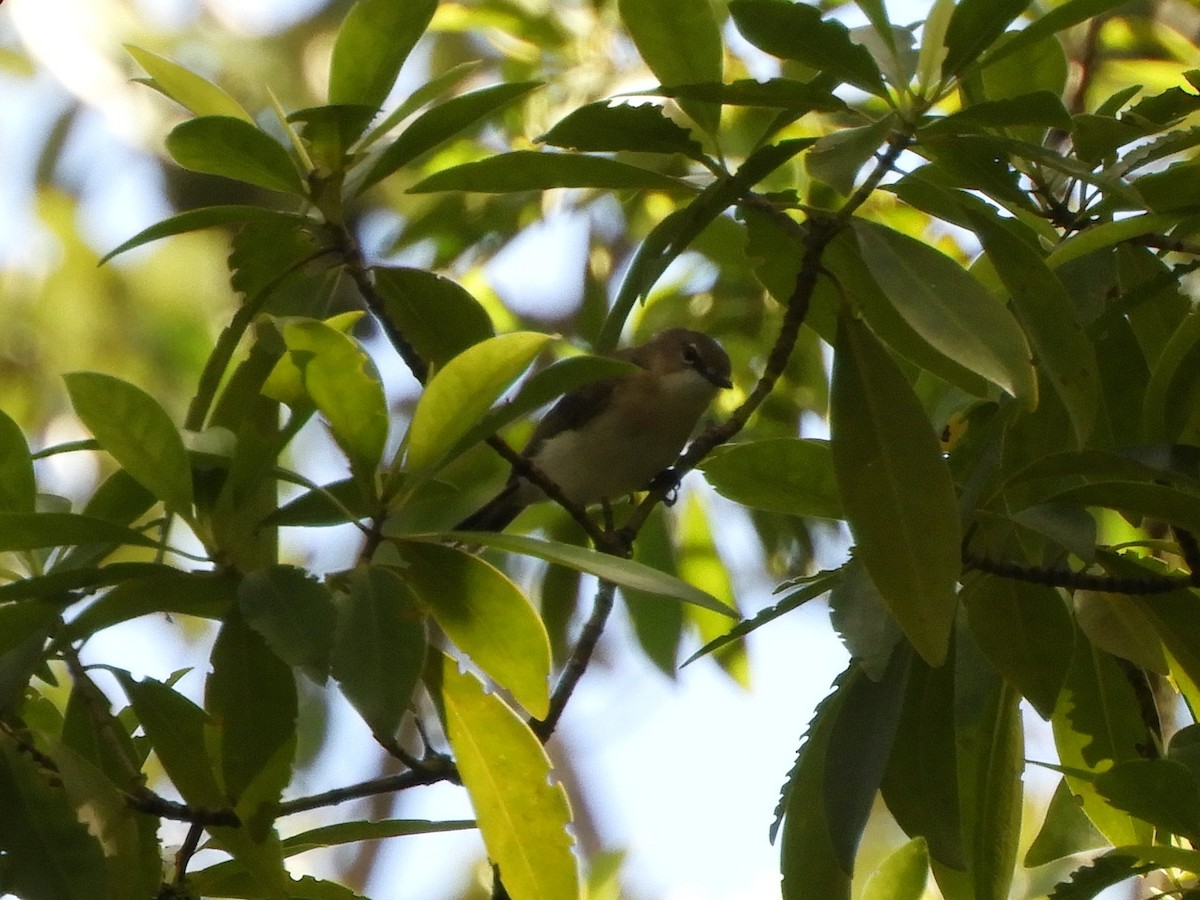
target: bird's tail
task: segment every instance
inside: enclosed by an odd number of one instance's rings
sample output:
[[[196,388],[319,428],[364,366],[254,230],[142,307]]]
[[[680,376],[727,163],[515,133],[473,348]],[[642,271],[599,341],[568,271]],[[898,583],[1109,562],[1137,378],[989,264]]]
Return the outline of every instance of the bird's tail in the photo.
[[[518,483],[513,481],[491,500],[456,525],[454,530],[469,531],[501,531],[517,517],[527,504],[518,499]]]

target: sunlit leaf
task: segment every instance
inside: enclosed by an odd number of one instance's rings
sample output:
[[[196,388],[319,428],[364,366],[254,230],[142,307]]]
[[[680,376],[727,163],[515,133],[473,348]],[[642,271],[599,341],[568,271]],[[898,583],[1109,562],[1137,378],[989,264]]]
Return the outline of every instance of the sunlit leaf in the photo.
[[[918,836],[913,838],[891,853],[871,874],[863,890],[862,900],[920,900],[924,895],[929,869],[929,854],[927,844],[923,837]]]
[[[459,673],[456,662],[446,657],[442,669],[442,695],[446,729],[463,782],[470,797],[490,860],[497,866],[508,893],[514,898],[572,898],[580,896],[578,863],[572,849],[573,839],[566,831],[571,822],[571,812],[562,785],[551,779],[551,764],[535,734],[497,696],[486,693],[472,676]]]
[[[226,116],[239,118],[253,125],[253,120],[241,104],[220,87],[177,63],[142,48],[126,44],[125,49],[151,77],[153,86],[197,116]]]
[[[1047,808],[1042,826],[1026,854],[1023,863],[1028,869],[1071,855],[1105,846],[1107,842],[1092,824],[1083,811],[1064,779],[1058,783]]]
[[[516,332],[485,340],[462,351],[440,370],[427,385],[414,411],[408,438],[408,470],[410,474],[421,473],[436,466],[450,449],[478,422],[495,401],[529,365],[551,340],[550,336],[531,332]]]
[[[360,104],[379,108],[387,97],[406,58],[428,25],[437,6],[437,0],[408,0],[400,4],[391,0],[358,0],[343,20],[334,44],[330,66],[329,101],[338,104]]]
[[[718,24],[710,0],[660,0],[648,3],[641,0],[619,0],[618,7],[623,22],[647,65],[663,84],[681,84],[708,81],[721,82],[723,68],[723,48]],[[715,134],[720,120],[720,106],[698,101],[682,101],[680,105],[702,128]]]
[[[171,509],[187,513],[192,503],[191,465],[178,430],[165,410],[147,393],[130,383],[106,374],[90,372],[75,372],[64,377],[75,412],[105,450],[112,455],[123,468]]]
[[[297,168],[287,150],[264,132],[244,120],[227,116],[204,116],[186,121],[175,127],[166,138],[166,146],[173,159],[183,167],[194,171],[226,177],[271,190],[292,194],[303,194],[304,186]]]
[[[529,600],[503,573],[478,557],[445,545],[404,541],[396,543],[405,564],[398,571],[420,603],[461,651],[468,655],[473,663],[508,691],[535,717],[545,716],[549,702],[550,646],[545,628]]]

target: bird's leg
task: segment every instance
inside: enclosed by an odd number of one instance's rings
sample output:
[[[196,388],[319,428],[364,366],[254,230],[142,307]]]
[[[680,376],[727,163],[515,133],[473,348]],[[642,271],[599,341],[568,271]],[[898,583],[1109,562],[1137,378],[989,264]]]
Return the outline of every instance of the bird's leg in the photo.
[[[649,486],[650,491],[663,491],[663,503],[667,506],[673,506],[677,500],[681,480],[681,476],[674,467],[668,467],[653,478]]]

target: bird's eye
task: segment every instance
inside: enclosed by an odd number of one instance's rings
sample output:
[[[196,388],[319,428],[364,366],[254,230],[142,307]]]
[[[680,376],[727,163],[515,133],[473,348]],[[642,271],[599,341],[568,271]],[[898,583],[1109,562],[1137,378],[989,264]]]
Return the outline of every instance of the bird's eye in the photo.
[[[683,346],[683,359],[689,366],[694,367],[700,362],[700,355],[697,346],[693,343],[688,343]]]

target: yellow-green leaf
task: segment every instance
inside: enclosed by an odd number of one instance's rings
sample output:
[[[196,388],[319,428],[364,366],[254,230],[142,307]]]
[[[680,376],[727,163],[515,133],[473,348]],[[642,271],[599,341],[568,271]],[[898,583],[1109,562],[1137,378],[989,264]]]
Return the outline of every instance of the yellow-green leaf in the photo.
[[[198,116],[227,116],[241,119],[253,125],[253,119],[240,103],[220,87],[188,69],[170,60],[142,48],[132,45],[125,45],[125,49],[151,77],[151,85],[167,96]]]
[[[446,729],[463,783],[471,799],[490,860],[498,867],[504,885],[513,900],[573,900],[580,896],[578,862],[572,851],[572,839],[565,829],[572,823],[569,803],[561,784],[551,781],[551,764],[541,744],[526,724],[496,696],[486,693],[473,677],[459,673],[456,662],[448,658],[443,663],[442,701],[445,709]]]

